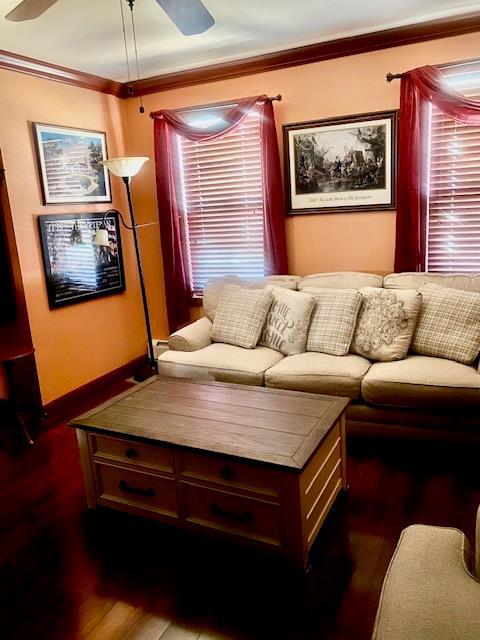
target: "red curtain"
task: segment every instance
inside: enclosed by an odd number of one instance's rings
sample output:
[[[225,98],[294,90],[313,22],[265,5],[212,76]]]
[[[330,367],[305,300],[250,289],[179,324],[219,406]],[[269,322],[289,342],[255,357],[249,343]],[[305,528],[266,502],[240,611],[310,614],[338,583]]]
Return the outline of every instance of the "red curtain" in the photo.
[[[154,119],[154,131],[157,189],[168,319],[171,332],[190,320],[191,290],[183,260],[181,227],[177,193],[179,186],[176,146],[176,134],[196,142],[208,141],[222,137],[241,124],[251,110],[259,104],[261,119],[261,139],[262,171],[264,194],[264,241],[266,270],[268,274],[287,273],[287,262],[284,218],[285,213],[281,181],[279,156],[272,102],[264,96],[256,96],[240,100],[222,116],[222,124],[203,129],[198,129],[186,123],[178,112],[168,110],[158,111],[150,114]]]
[[[427,193],[428,111],[430,103],[458,123],[480,125],[480,102],[472,100],[447,86],[442,72],[435,67],[425,66],[402,74],[401,87],[399,125],[399,156],[396,230],[395,271],[423,271],[425,267],[425,230],[427,210]]]
[[[260,131],[261,141],[263,189],[264,191],[264,250],[266,270],[266,275],[284,274],[288,273],[287,255],[285,229],[285,210],[281,180],[280,161],[272,101],[268,100],[263,103]]]

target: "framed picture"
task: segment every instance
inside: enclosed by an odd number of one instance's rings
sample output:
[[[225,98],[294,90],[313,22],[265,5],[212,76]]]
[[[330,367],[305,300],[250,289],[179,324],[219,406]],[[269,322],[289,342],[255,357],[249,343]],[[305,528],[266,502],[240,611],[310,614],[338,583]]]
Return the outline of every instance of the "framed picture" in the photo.
[[[112,212],[106,217],[105,222],[109,238],[109,246],[101,246],[94,243],[96,231],[101,227],[104,213],[44,215],[38,217],[50,309],[79,302],[102,296],[125,292],[125,281],[118,214]]]
[[[288,214],[323,213],[386,210],[395,208],[397,111],[387,111],[284,125],[285,174]]]
[[[102,132],[84,130],[37,123],[33,123],[33,131],[36,145],[43,199],[43,204],[99,203],[112,201],[108,171],[100,162],[107,159],[106,134]]]

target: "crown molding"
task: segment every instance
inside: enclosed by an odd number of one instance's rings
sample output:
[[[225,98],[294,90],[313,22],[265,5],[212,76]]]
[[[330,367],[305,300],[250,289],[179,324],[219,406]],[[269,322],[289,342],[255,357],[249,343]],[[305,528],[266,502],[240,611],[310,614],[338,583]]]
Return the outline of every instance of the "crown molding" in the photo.
[[[130,92],[127,84],[5,51],[0,50],[0,69],[7,69],[112,95],[122,98],[134,97],[194,85],[228,79],[347,56],[436,39],[466,34],[480,31],[480,13],[477,12],[419,23],[280,51],[229,62],[219,63],[198,68],[160,75],[132,82]]]
[[[134,96],[144,95],[192,85],[211,82],[311,63],[383,49],[480,31],[480,13],[478,12],[388,29],[280,51],[234,61],[221,63],[152,77],[132,82]]]
[[[127,90],[125,85],[119,82],[76,70],[41,61],[2,50],[0,50],[0,69],[5,69],[27,74],[44,79],[60,82],[120,97],[127,97]]]

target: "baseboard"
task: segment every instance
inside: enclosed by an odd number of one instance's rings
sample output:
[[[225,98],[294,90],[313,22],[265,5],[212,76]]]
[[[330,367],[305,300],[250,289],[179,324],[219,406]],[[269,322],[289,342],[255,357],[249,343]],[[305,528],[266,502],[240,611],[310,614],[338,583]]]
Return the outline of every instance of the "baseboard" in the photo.
[[[43,406],[44,416],[42,420],[42,429],[48,428],[59,422],[70,419],[107,399],[106,394],[109,389],[113,395],[123,390],[114,388],[125,382],[129,378],[146,362],[147,356],[143,355],[115,369],[100,377],[93,380],[50,402]]]

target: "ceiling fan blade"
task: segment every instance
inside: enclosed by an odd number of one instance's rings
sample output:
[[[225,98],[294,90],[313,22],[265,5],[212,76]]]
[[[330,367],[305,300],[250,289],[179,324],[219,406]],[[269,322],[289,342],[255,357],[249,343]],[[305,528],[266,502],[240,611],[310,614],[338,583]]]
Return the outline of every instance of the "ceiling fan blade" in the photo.
[[[4,17],[8,20],[16,22],[30,20],[36,18],[43,14],[47,9],[57,2],[57,0],[24,0]]]
[[[203,4],[201,0],[157,0],[157,3],[162,7],[169,17],[181,32],[183,35],[192,35],[202,33],[215,24],[215,20]]]

